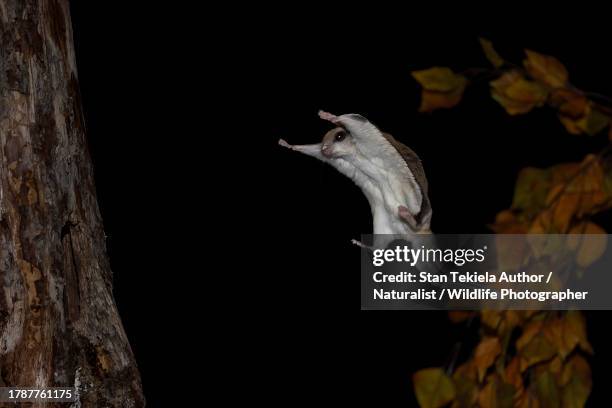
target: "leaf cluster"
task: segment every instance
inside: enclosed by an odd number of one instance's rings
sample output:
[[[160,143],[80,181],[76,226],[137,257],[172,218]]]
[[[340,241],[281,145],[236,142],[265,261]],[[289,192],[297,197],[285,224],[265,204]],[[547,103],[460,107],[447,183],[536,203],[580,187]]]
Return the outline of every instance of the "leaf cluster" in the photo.
[[[420,406],[426,408],[449,406],[456,408],[481,407],[545,408],[550,407],[584,408],[592,387],[590,367],[585,356],[594,352],[588,341],[585,319],[581,312],[519,311],[450,312],[449,317],[456,323],[477,318],[480,323],[480,340],[468,359],[455,369],[437,367],[420,370],[413,375],[414,390]],[[558,164],[548,168],[525,167],[518,175],[511,207],[498,213],[490,227],[497,234],[571,234],[557,245],[566,245],[573,259],[558,260],[585,269],[600,258],[607,246],[605,230],[592,221],[593,216],[612,208],[612,172],[608,157],[612,144],[598,154],[589,154],[579,162]],[[468,72],[475,72],[488,78],[491,97],[510,115],[525,114],[539,107],[547,106],[555,110],[562,126],[571,134],[597,136],[612,124],[612,110],[570,84],[568,70],[557,58],[526,49],[521,66],[508,62],[498,54],[490,41],[480,38],[481,48],[493,68],[457,73],[446,67],[435,67],[411,73],[422,87],[421,112],[453,107],[460,102],[467,87],[476,81]],[[499,251],[499,262],[508,270],[525,267],[525,261],[560,252],[556,247],[544,248],[526,244],[524,248]]]
[[[452,372],[439,367],[420,370],[413,375],[413,385],[418,402],[422,408],[437,408],[448,406],[455,408],[490,407],[526,408],[531,407],[584,407],[592,388],[591,371],[584,355],[594,352],[587,339],[586,326],[583,315],[576,310],[563,313],[509,310],[505,311],[484,311],[480,313],[482,336],[471,357]],[[452,319],[459,320],[470,318],[465,312],[451,312]]]

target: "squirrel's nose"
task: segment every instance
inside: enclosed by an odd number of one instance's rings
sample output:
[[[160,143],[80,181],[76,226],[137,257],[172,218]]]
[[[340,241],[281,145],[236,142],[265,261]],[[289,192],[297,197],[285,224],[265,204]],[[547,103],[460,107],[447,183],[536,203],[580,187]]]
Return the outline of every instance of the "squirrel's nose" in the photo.
[[[324,156],[329,157],[331,157],[331,146],[328,144],[323,144],[321,148],[321,152]]]

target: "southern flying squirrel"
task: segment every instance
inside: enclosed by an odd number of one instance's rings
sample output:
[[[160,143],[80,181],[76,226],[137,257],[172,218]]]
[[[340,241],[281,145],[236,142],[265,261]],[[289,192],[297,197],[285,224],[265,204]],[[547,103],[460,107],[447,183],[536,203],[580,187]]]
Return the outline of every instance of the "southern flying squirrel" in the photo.
[[[428,195],[428,184],[421,161],[415,152],[386,133],[381,131],[364,117],[358,114],[346,114],[338,116],[320,110],[319,117],[336,125],[325,134],[321,143],[308,145],[291,145],[280,138],[280,145],[316,158],[330,164],[357,184],[366,196],[371,208],[373,219],[373,234],[410,235],[420,233],[430,233],[430,224],[432,211]]]

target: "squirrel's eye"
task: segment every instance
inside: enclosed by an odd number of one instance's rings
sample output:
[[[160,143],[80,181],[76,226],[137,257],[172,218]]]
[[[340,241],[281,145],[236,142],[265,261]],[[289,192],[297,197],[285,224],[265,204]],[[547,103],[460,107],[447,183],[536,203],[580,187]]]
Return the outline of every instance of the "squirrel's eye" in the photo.
[[[346,133],[344,132],[338,132],[335,136],[335,141],[339,142],[343,140],[346,136]]]

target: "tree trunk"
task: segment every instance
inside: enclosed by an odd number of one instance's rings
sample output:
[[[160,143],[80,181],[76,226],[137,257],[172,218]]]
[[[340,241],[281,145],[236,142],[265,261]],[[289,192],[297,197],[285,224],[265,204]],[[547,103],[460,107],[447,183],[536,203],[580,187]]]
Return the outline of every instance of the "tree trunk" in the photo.
[[[73,406],[92,407],[142,407],[144,403],[138,370],[112,296],[112,276],[106,252],[104,230],[96,198],[92,166],[88,151],[76,69],[68,0],[0,0],[0,386],[44,387],[77,386],[80,401]],[[68,406],[63,403],[43,406]]]

